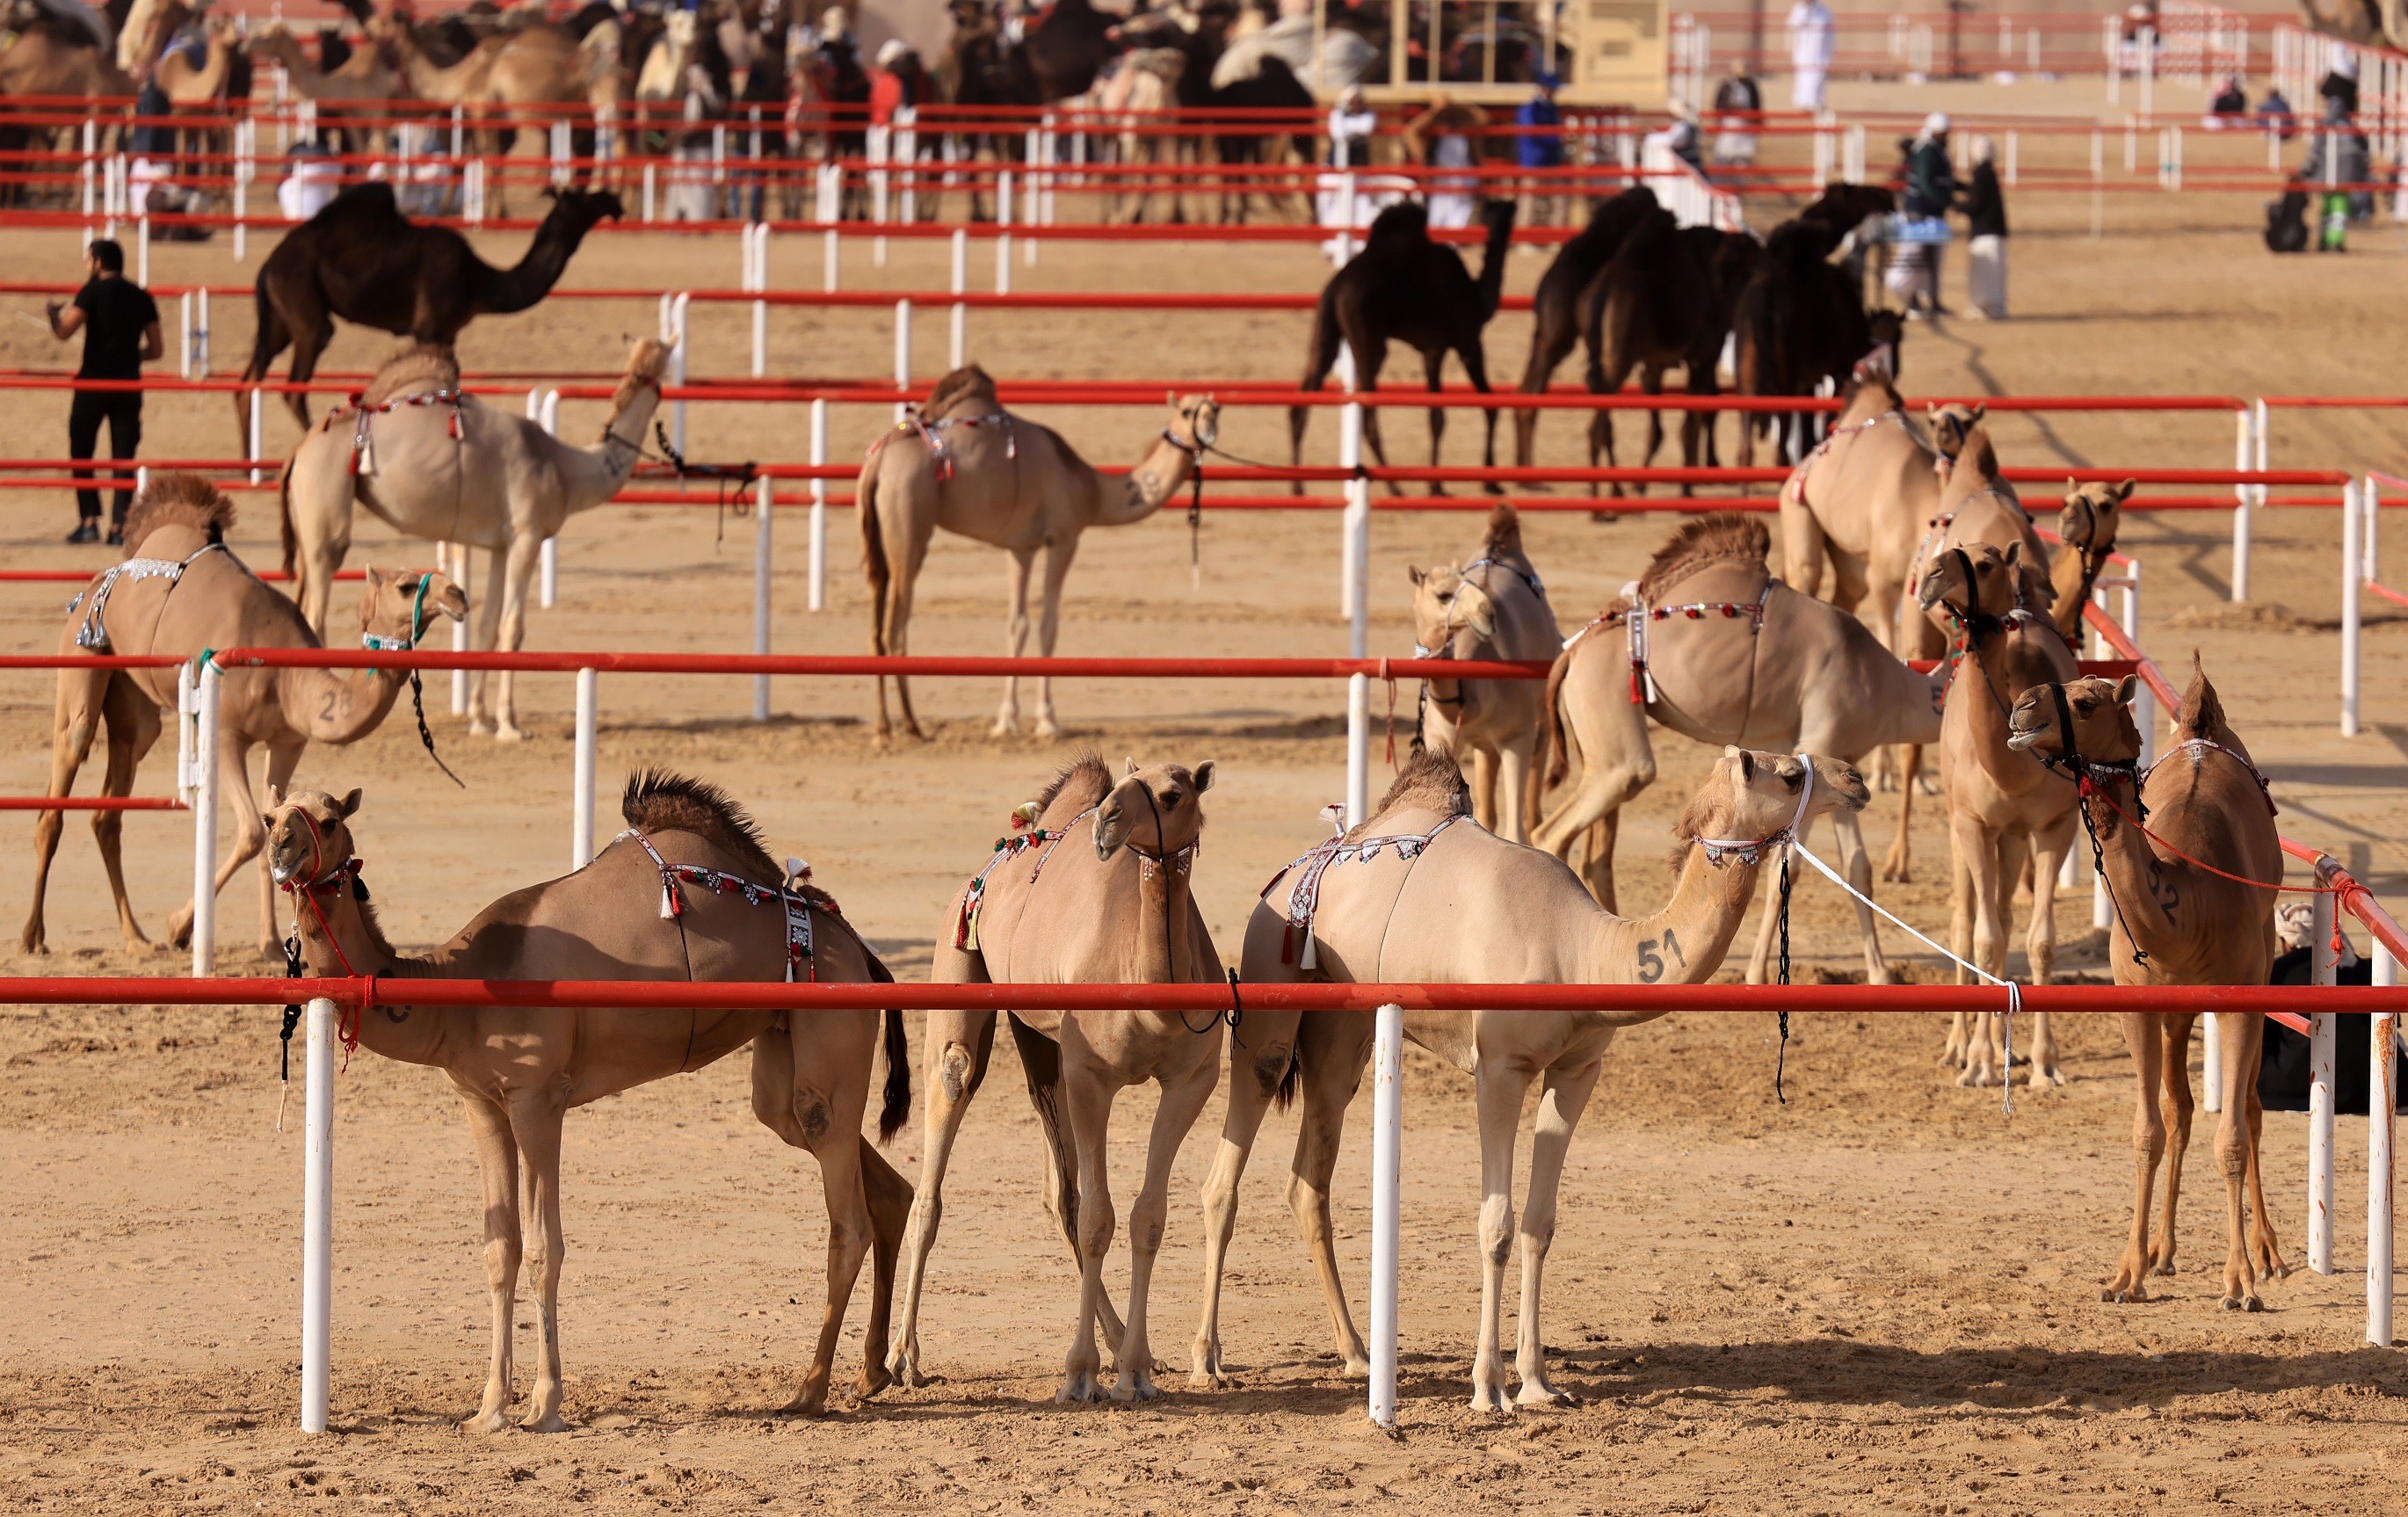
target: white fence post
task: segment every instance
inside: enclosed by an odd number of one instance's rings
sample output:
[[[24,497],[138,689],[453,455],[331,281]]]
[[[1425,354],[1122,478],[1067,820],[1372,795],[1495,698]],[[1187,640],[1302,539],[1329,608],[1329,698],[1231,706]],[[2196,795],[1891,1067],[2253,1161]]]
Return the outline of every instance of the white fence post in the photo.
[[[333,1179],[335,1050],[338,1040],[337,1010],[333,1001],[322,997],[308,1001],[305,1068],[305,1178],[302,1281],[301,1429],[306,1434],[324,1434],[328,1425],[330,1370],[331,1238]]]
[[[997,293],[1009,293],[1010,287],[1010,262],[1014,178],[1013,170],[1006,166],[998,171],[996,196],[996,218],[998,230],[996,243],[995,289]]]
[[[194,292],[186,291],[179,298],[179,377],[188,379],[192,378],[194,349]],[[142,281],[147,286],[147,278]]]
[[[466,544],[454,543],[450,545],[451,566],[448,571],[465,597],[473,603],[472,577],[473,573],[472,551]],[[456,667],[452,673],[452,710],[453,715],[463,715],[467,711],[468,670]],[[464,617],[452,627],[452,651],[457,653],[469,650],[471,617]]]
[[[264,416],[263,412],[264,390],[255,385],[251,393],[251,401],[246,436],[247,458],[255,463],[264,458],[263,434],[264,430]],[[255,467],[250,470],[250,482],[255,486],[263,481],[263,471]]]
[[[2387,1348],[2393,1341],[2393,1225],[2395,1116],[2398,1099],[2394,1042],[2399,1021],[2396,1013],[2378,1010],[2370,1017],[2368,1252],[2367,1277],[2369,1342]],[[2372,983],[2383,986],[2397,985],[2399,964],[2378,939],[2371,945]]]
[[[208,289],[205,286],[196,287],[196,327],[194,370],[198,377],[206,378],[209,372],[211,363],[210,345],[210,298]]]
[[[1369,716],[1369,676],[1358,671],[1348,678],[1348,738],[1346,815],[1350,829],[1368,819],[1369,785],[1368,742]]]
[[[2342,535],[2341,651],[2341,699],[2340,730],[2343,737],[2356,737],[2359,731],[2359,690],[2361,629],[2360,604],[2362,532],[2359,519],[2367,505],[2359,480],[2352,479],[2344,485]]]
[[[895,381],[898,391],[908,392],[911,382],[911,302],[908,299],[898,299],[895,305],[894,341],[894,368]],[[905,403],[897,400],[895,420],[899,423],[905,420]]]
[[[959,370],[966,362],[966,326],[967,306],[958,298],[952,304],[950,317],[950,369]],[[967,230],[956,227],[952,235],[951,293],[959,297],[967,292]]]
[[[577,670],[575,692],[575,724],[572,811],[572,869],[580,869],[593,860],[594,843],[596,744],[597,670],[589,667]]]
[[[2334,1013],[2323,1010],[2311,1015],[2310,1055],[2307,1254],[2309,1269],[2325,1276],[2333,1273],[2332,1252],[2334,1173],[2333,1143],[2335,1109],[2334,1079],[2336,1044]],[[2335,985],[2338,965],[2332,942],[2336,928],[2334,894],[2319,894],[2314,896],[2311,944],[2312,983],[2322,986]]]
[[[556,605],[558,579],[557,535],[543,539],[539,549],[538,583],[538,604],[540,608],[552,608]],[[535,401],[535,393],[530,391],[530,401],[534,404],[535,417],[547,434],[557,437],[560,392],[554,389],[544,394],[539,403]]]
[[[200,665],[197,680],[193,752],[194,880],[194,913],[191,930],[192,976],[203,979],[212,974],[215,929],[221,689],[222,675],[213,657]]]
[[[670,382],[681,388],[687,381],[690,354],[689,331],[690,310],[690,293],[681,291],[676,294],[671,308],[674,347],[672,351]],[[681,398],[673,403],[672,432],[677,451],[682,456],[687,449],[687,402]]]
[[[754,509],[756,514],[753,651],[760,656],[770,652],[773,555],[773,485],[768,477],[757,479]],[[769,714],[769,676],[761,673],[753,678],[753,721],[767,722]]]
[[[815,476],[811,480],[812,504],[810,509],[809,534],[808,609],[815,612],[824,609],[827,481]],[[811,401],[810,437],[810,461],[816,468],[826,463],[828,404],[823,397]],[[856,502],[856,510],[866,508]]]
[[[2202,1109],[2212,1114],[2220,1112],[2222,1109],[2221,1065],[2221,1035],[2219,1019],[2212,1013],[2200,1019],[2204,1023]]]
[[[1375,1425],[1393,1428],[1398,1413],[1398,1333],[1400,1238],[1400,1194],[1402,1008],[1389,1003],[1376,1011],[1373,1060],[1374,1112],[1372,1171],[1372,1251],[1369,1304],[1370,1357],[1369,1413]]]
[[[1356,485],[1363,482],[1351,477],[1340,485],[1347,499],[1341,528],[1341,578],[1340,614],[1351,619],[1356,615],[1355,591],[1358,576],[1354,556],[1358,549],[1354,517],[1357,495]],[[1351,472],[1361,467],[1363,411],[1360,402],[1350,402],[1340,412],[1340,464]],[[1363,646],[1350,644],[1350,656],[1366,656]]]
[[[2249,564],[2252,521],[2252,485],[2235,484],[2236,504],[2232,528],[2233,557],[2230,597],[2234,603],[2246,602],[2249,596]],[[2255,440],[2252,412],[2245,408],[2239,411],[2235,470],[2248,473],[2253,467]]]

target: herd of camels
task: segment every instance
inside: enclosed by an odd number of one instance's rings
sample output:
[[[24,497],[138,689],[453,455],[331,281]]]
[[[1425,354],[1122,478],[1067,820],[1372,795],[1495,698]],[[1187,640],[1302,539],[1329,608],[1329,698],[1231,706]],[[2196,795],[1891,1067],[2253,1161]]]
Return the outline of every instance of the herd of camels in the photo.
[[[2266,783],[2197,666],[2163,761],[2142,771],[2132,681],[2081,677],[2073,643],[2132,484],[2070,484],[2046,536],[2006,478],[1980,408],[1912,408],[1899,391],[1895,330],[1860,319],[1838,421],[1781,487],[1778,533],[1740,512],[1693,517],[1610,604],[1562,615],[1503,504],[1458,562],[1411,569],[1415,644],[1425,655],[1552,662],[1545,681],[1426,680],[1416,752],[1367,821],[1314,843],[1266,887],[1232,954],[1215,943],[1193,897],[1214,763],[1073,762],[962,855],[966,880],[936,916],[935,982],[1340,982],[1708,983],[1763,899],[1747,978],[1763,980],[1790,853],[1828,817],[1852,889],[1875,888],[1859,822],[1874,793],[1856,766],[1892,750],[1899,827],[1883,874],[1901,880],[1923,747],[1938,745],[1959,975],[2009,976],[2009,914],[2020,881],[2032,891],[2022,980],[2051,978],[2057,867],[2078,837],[2095,838],[2114,911],[2108,955],[2118,984],[2264,984],[2281,867]],[[346,1034],[384,1056],[443,1068],[463,1095],[481,1167],[493,1355],[474,1429],[513,1422],[512,1321],[522,1264],[531,1264],[543,1331],[524,1428],[563,1427],[561,1149],[566,1109],[749,1048],[760,1122],[819,1161],[830,1226],[825,1316],[790,1410],[824,1410],[847,1305],[865,1260],[874,1278],[859,1395],[927,1378],[918,1334],[950,1153],[993,1054],[996,1013],[930,1013],[922,1043],[924,1176],[915,1191],[862,1132],[881,1058],[881,1142],[909,1118],[911,1058],[900,1016],[495,1009],[436,1012],[371,1010]],[[308,742],[353,743],[390,714],[404,678],[369,670],[237,670],[223,680],[222,782],[235,795],[237,841],[217,880],[259,858],[264,953],[278,949],[278,891],[308,972],[412,978],[890,980],[890,973],[798,860],[781,866],[740,805],[705,780],[648,771],[628,780],[624,831],[579,872],[506,894],[425,958],[401,956],[380,930],[351,826],[364,797],[287,786]],[[517,646],[535,545],[625,482],[655,405],[667,353],[638,340],[596,444],[580,449],[465,394],[449,349],[413,343],[304,439],[283,471],[282,530],[295,596],[267,587],[225,547],[232,506],[196,475],[155,473],[127,523],[125,559],[93,580],[62,627],[60,650],[192,657],[211,647],[320,645],[357,506],[411,537],[483,546],[493,561],[477,641]],[[1059,1399],[1155,1396],[1148,1299],[1176,1152],[1217,1089],[1226,1110],[1203,1197],[1207,1276],[1189,1377],[1198,1389],[1227,1383],[1219,1308],[1240,1180],[1268,1109],[1303,1099],[1287,1194],[1350,1372],[1369,1365],[1337,1264],[1329,1195],[1346,1113],[1367,1068],[1371,1016],[1248,1009],[1225,1023],[1153,1011],[1010,1013],[1009,1025],[1044,1138],[1045,1203],[1080,1271]],[[1218,405],[1181,395],[1125,478],[1109,479],[973,367],[947,376],[862,465],[860,513],[878,651],[905,651],[915,579],[938,526],[1007,551],[1012,652],[1026,637],[1029,575],[1044,554],[1040,648],[1052,652],[1065,580],[1083,529],[1143,521],[1177,495],[1217,439]],[[1484,1283],[1470,1403],[1489,1411],[1567,1400],[1549,1379],[1539,1303],[1568,1147],[1615,1036],[1655,1013],[1410,1012],[1406,1036],[1474,1080],[1484,1176],[1476,1233]],[[2174,1267],[2174,1221],[2191,1117],[2187,1013],[2124,1017],[2138,1078],[2132,1230],[2106,1296],[2134,1302]],[[2286,1272],[2258,1183],[2256,1015],[2224,1014],[2216,1155],[2228,1195],[2224,1306],[2259,1310],[2258,1281]],[[106,792],[123,795],[178,697],[154,670],[67,668],[60,676],[50,794],[64,796],[96,739],[107,740]],[[1677,824],[1670,899],[1627,917],[1612,859],[1619,809],[1656,779],[1650,722],[1719,751]],[[363,647],[402,650],[472,608],[442,574],[371,569],[357,618]],[[1118,1310],[1101,1271],[1121,1224],[1103,1162],[1117,1093],[1150,1081],[1159,1087],[1142,1181],[1125,1216],[1133,1270]],[[1942,1054],[1967,1086],[2013,1079],[2002,1027],[1960,1017]],[[148,947],[125,894],[115,811],[93,819],[127,947]],[[62,827],[42,814],[27,952],[44,949],[42,887]],[[1512,1182],[1520,1110],[1540,1086],[1530,1174],[1517,1216]],[[2065,1080],[2044,1015],[2028,1051],[2031,1086]],[[507,680],[473,720],[503,739],[519,735]],[[1867,980],[1891,979],[1868,904],[1858,903]],[[1505,1271],[1520,1251],[1514,1362],[1504,1363]],[[265,793],[253,796],[248,751],[265,746]],[[1049,687],[1039,684],[1038,730],[1058,731]],[[1339,302],[1354,324],[1380,302]],[[1008,685],[996,730],[1020,719]],[[898,680],[903,731],[920,730]]]

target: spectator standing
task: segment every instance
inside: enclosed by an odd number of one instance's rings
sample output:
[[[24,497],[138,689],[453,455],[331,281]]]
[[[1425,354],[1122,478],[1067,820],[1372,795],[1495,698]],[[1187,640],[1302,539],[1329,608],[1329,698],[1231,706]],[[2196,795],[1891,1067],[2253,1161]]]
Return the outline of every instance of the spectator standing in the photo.
[[[2256,107],[2255,118],[2260,130],[2283,141],[2289,141],[2297,134],[2297,119],[2293,108],[2277,85],[2270,83],[2268,93]]]
[[[1885,278],[1889,290],[1902,297],[1908,317],[1946,313],[1941,302],[1942,251],[1949,234],[1945,214],[1955,207],[1958,190],[1949,154],[1948,138],[1951,123],[1945,113],[1933,112],[1926,117],[1920,135],[1906,145],[1906,184],[1901,215],[1893,234],[1893,249]]]
[[[2371,143],[2350,121],[2338,98],[2328,97],[2325,120],[2311,136],[2310,149],[2299,178],[2317,198],[2322,226],[2318,250],[2344,251],[2346,228],[2351,222],[2370,218],[2372,210]]]
[[[1995,163],[1995,146],[1990,136],[1975,136],[1972,146],[1973,165],[1963,206],[1968,221],[1969,255],[1967,279],[1967,303],[1970,314],[1990,320],[2003,320],[2007,314],[2007,219]]]
[[[1753,166],[1757,151],[1756,131],[1763,107],[1760,87],[1748,72],[1743,55],[1733,56],[1726,78],[1719,83],[1712,104],[1716,114],[1716,132],[1713,145],[1713,160],[1717,168],[1743,168]]]
[[[1835,50],[1835,25],[1832,13],[1823,0],[1795,0],[1786,20],[1793,69],[1791,107],[1811,112],[1823,109],[1826,79]]]
[[[164,342],[159,313],[150,293],[123,277],[124,250],[115,240],[102,239],[89,245],[87,282],[69,304],[52,301],[46,308],[51,332],[62,342],[83,331],[85,343],[77,379],[139,380],[142,363],[164,355]],[[74,393],[69,418],[69,455],[78,460],[93,459],[103,420],[108,424],[112,460],[135,458],[140,440],[142,396],[139,390],[78,390]],[[70,543],[99,542],[100,496],[96,489],[78,488],[79,523],[66,539]],[[108,543],[122,542],[122,526],[133,497],[132,479],[124,477],[115,492]],[[77,469],[77,479],[90,479],[92,470]]]
[[[1560,210],[1566,202],[1565,186],[1552,171],[1561,170],[1565,163],[1560,110],[1554,98],[1560,80],[1553,73],[1541,73],[1536,80],[1534,93],[1516,110],[1516,124],[1524,130],[1516,136],[1516,154],[1520,165],[1526,174],[1520,219],[1529,226],[1554,226],[1561,221]]]
[[[1430,176],[1425,193],[1430,228],[1466,228],[1472,223],[1479,181],[1471,172],[1477,163],[1471,135],[1485,128],[1489,118],[1476,106],[1454,102],[1442,93],[1421,114],[1407,124],[1402,134],[1409,154],[1432,169],[1463,171]]]
[[[2217,93],[2212,98],[2202,121],[2203,130],[2219,131],[2240,127],[2249,111],[2243,81],[2238,74],[2227,77]]]
[[[2329,117],[2334,102],[2339,102],[2344,115],[2354,116],[2359,107],[2359,64],[2357,50],[2353,45],[2335,39],[2329,44],[2328,71],[2319,83],[2319,95],[2325,103]]]
[[[1330,140],[1330,166],[1340,169],[1364,167],[1370,163],[1372,139],[1377,128],[1377,115],[1369,106],[1362,87],[1350,85],[1341,93],[1328,118],[1328,134]]]

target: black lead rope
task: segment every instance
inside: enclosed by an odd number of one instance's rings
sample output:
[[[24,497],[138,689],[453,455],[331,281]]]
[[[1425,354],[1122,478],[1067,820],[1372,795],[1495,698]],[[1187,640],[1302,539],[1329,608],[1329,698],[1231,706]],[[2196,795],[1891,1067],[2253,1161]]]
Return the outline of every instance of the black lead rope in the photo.
[[[2133,964],[2144,966],[2149,962],[2147,952],[2139,947],[2125,921],[2118,896],[2104,866],[2103,849],[2083,787],[2088,768],[2079,752],[2070,707],[2061,683],[2054,683],[2049,687],[2065,750],[2061,762],[2076,788],[2078,811],[2093,854],[2094,869],[2118,924],[2126,924],[2128,941],[2133,942],[2131,956]],[[2135,774],[2135,809],[2144,820],[2146,810],[2141,800]]]
[[[280,1038],[281,1043],[280,1082],[289,1083],[289,1062],[290,1045],[302,1013],[302,1008],[297,1002],[283,1006]],[[285,953],[287,979],[301,978],[302,967],[297,914],[294,928],[282,945]]]
[[[695,465],[671,444],[665,423],[656,419],[653,426],[661,461],[667,463],[681,479],[698,478],[719,480],[714,516],[714,550],[724,544],[724,520],[729,508],[729,490],[731,480],[736,493],[736,514],[744,515],[743,488],[751,483],[757,474],[757,465],[750,460],[740,465]]]
[[[1778,936],[1779,939],[1778,984],[1785,987],[1791,983],[1790,910],[1792,878],[1788,845],[1784,845],[1778,876],[1779,887]],[[1786,1045],[1790,1038],[1789,1014],[1785,1006],[1777,1012],[1780,1042],[1776,1066],[1776,1095],[1781,1105],[1786,1105],[1784,1084]]]
[[[1191,498],[1187,512],[1187,520],[1191,532],[1191,588],[1200,588],[1200,548],[1201,497],[1204,481],[1204,474],[1200,448],[1192,460]]]
[[[423,744],[430,758],[455,786],[465,789],[465,783],[439,756],[424,714],[423,693],[423,670],[412,668],[409,676],[417,729]],[[294,1013],[288,1008],[288,1019]],[[288,1024],[287,1038],[291,1034]]]

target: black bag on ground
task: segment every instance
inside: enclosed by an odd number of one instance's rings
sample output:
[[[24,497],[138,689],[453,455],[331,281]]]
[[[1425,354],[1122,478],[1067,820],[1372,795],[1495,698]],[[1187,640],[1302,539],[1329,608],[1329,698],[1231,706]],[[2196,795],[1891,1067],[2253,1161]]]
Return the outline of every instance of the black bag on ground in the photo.
[[[2286,189],[2279,200],[2268,204],[2264,239],[2268,250],[2277,253],[2295,253],[2304,251],[2308,246],[2309,233],[2306,218],[2308,197],[2304,189]]]
[[[2268,1110],[2307,1111],[2310,1080],[2310,1046],[2308,1038],[2270,1019],[2264,1023],[2263,1058],[2257,1086],[2261,1105]],[[2369,1108],[2369,1014],[2344,1011],[2336,1017],[2334,1089],[2337,1115],[2366,1115]],[[2311,980],[2310,950],[2301,948],[2286,952],[2275,960],[2269,982],[2274,985],[2307,985]],[[2372,963],[2363,957],[2356,964],[2339,968],[2336,978],[2342,985],[2370,985]],[[2408,1088],[2408,1062],[2394,1048],[2395,1091]]]

